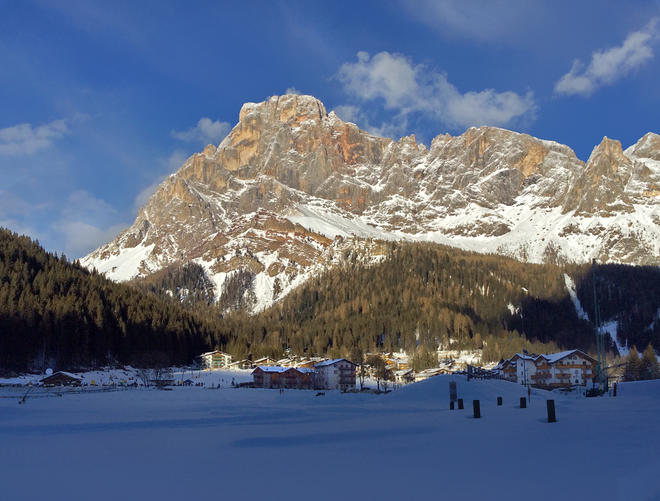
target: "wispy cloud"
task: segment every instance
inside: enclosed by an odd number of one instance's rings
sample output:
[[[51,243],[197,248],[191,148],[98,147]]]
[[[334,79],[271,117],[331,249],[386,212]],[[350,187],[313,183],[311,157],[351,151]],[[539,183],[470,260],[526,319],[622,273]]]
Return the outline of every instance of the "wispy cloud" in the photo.
[[[421,64],[414,64],[412,60],[401,54],[381,52],[372,57],[366,52],[358,52],[356,62],[346,63],[341,66],[337,76],[347,92],[363,101],[382,99],[386,109],[396,111],[403,119],[412,113],[419,113],[455,128],[462,127],[483,125],[506,126],[523,117],[532,118],[536,108],[534,97],[531,91],[523,95],[510,91],[498,92],[493,89],[461,93],[448,79],[446,74],[434,71]]]
[[[493,0],[478,2],[467,2],[463,0],[417,0],[413,1],[401,0],[400,4],[404,13],[410,17],[435,30],[442,35],[458,36],[482,42],[511,42],[530,30],[532,26],[542,22],[544,17],[551,11],[545,2],[530,2],[526,0]]]
[[[301,91],[294,87],[289,87],[285,90],[285,94],[290,95],[301,95],[302,93]]]
[[[654,56],[652,45],[658,38],[658,18],[654,18],[641,30],[632,32],[628,35],[621,45],[602,50],[595,51],[592,55],[591,61],[588,66],[579,60],[574,60],[570,71],[560,78],[557,82],[554,89],[556,94],[563,95],[580,95],[588,97],[601,87],[612,84],[649,62]]]
[[[96,197],[85,190],[77,190],[69,194],[60,211],[58,219],[52,225],[53,230],[59,233],[62,241],[61,247],[69,258],[81,257],[115,237],[128,224],[115,222],[120,216],[117,210],[104,200]]]
[[[382,137],[387,137],[396,139],[402,136],[406,131],[408,123],[405,116],[399,116],[390,122],[384,122],[379,125],[372,124],[370,119],[365,112],[355,105],[339,105],[332,110],[338,117],[347,122],[355,123],[368,132],[374,135]]]
[[[41,150],[51,147],[55,141],[62,138],[70,132],[66,119],[60,119],[35,127],[29,123],[24,123],[1,129],[0,130],[0,155],[16,156],[27,155],[31,155]]]
[[[206,144],[210,143],[217,144],[226,136],[231,129],[231,125],[227,122],[219,121],[214,121],[207,117],[203,117],[198,122],[196,126],[184,131],[172,131],[171,136],[176,139],[184,141]]]

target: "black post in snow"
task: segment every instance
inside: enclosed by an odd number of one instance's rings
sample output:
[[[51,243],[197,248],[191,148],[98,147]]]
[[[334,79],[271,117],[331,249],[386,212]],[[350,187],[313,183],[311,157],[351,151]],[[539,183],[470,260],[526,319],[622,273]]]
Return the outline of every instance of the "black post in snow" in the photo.
[[[527,404],[527,401],[525,397],[520,397],[520,408],[522,409],[526,408]]]
[[[480,412],[480,404],[479,400],[473,400],[473,414],[475,419],[479,418],[481,417]]]
[[[459,410],[463,410],[464,409],[464,405],[463,400],[464,399],[460,398],[458,400],[458,408]]]
[[[547,400],[547,407],[548,423],[552,423],[556,422],[555,405],[555,404],[554,400]]]
[[[502,406],[502,403],[503,401],[501,396],[498,396],[497,399],[497,404],[498,406]]]

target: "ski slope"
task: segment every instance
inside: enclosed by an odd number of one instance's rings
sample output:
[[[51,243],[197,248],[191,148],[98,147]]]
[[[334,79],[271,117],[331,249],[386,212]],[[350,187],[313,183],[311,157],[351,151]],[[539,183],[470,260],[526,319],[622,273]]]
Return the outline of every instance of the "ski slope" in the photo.
[[[160,500],[258,498],[271,500],[308,498],[324,500],[456,499],[553,499],[648,500],[660,498],[660,438],[658,420],[660,413],[660,381],[622,384],[617,397],[589,398],[534,391],[528,409],[517,408],[522,387],[503,381],[467,381],[461,376],[438,376],[385,395],[340,393],[287,390],[182,388],[166,391],[140,389],[105,393],[67,394],[61,397],[34,398],[19,406],[15,389],[0,387],[0,472],[3,500],[84,500],[155,499]],[[448,381],[457,380],[459,397],[465,398],[465,411],[448,410]],[[546,397],[556,399],[558,423],[546,423]],[[472,401],[480,398],[482,419],[472,419]],[[504,406],[496,407],[496,396],[503,396]]]

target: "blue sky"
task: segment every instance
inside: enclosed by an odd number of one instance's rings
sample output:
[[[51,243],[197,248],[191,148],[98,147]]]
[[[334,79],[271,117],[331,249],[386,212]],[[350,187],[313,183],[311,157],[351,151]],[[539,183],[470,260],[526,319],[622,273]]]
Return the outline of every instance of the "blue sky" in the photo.
[[[241,104],[294,90],[320,98],[330,110],[372,132],[393,137],[414,133],[426,144],[439,133],[461,134],[470,125],[495,125],[568,144],[583,161],[604,136],[619,139],[626,148],[648,131],[660,132],[660,2],[570,1],[377,1],[289,2],[39,1],[0,0],[0,225],[38,239],[49,250],[78,258],[127,227],[156,185],[208,142],[217,144],[237,120]]]

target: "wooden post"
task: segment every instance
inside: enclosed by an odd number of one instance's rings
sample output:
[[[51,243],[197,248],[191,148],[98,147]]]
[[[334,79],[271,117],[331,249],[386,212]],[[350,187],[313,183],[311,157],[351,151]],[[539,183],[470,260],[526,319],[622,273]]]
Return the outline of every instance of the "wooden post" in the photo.
[[[502,398],[503,397],[499,396],[497,398],[497,404],[498,406],[502,406]]]
[[[616,397],[617,395],[617,385],[616,381],[613,385],[613,396]]]
[[[478,400],[473,400],[473,414],[475,419],[476,419],[481,417],[480,412],[480,401]]]
[[[556,422],[555,405],[555,404],[554,400],[547,400],[547,408],[548,422],[551,423]]]
[[[455,404],[454,401],[450,401],[450,410],[454,410],[455,405],[453,404]]]
[[[520,397],[520,408],[526,408],[527,404],[526,398],[524,397]]]
[[[463,410],[464,409],[464,405],[463,400],[464,399],[460,398],[458,400],[458,408],[459,410]]]

